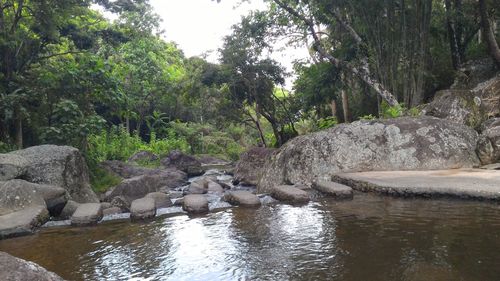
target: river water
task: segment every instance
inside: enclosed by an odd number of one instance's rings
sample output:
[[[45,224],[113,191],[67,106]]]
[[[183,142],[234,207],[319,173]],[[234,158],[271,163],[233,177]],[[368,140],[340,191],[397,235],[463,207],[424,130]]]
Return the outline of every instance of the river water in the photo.
[[[163,217],[147,223],[109,222],[88,228],[47,228],[36,235],[0,241],[0,250],[37,263],[69,280],[305,280],[368,280],[375,281],[406,280],[439,281],[452,280],[477,281],[500,280],[500,205],[490,203],[445,200],[399,199],[367,194],[356,194],[353,201],[335,201],[326,199],[299,206],[269,205],[256,209],[230,208],[200,217],[177,216]]]

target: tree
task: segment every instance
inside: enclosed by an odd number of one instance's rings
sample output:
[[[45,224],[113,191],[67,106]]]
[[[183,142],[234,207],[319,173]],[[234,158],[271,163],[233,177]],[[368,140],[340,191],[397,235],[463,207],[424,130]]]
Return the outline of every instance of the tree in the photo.
[[[484,34],[485,40],[488,46],[490,54],[493,59],[500,69],[500,49],[496,40],[495,35],[490,23],[490,19],[488,14],[488,10],[486,0],[479,0],[479,9],[481,17],[481,26]]]

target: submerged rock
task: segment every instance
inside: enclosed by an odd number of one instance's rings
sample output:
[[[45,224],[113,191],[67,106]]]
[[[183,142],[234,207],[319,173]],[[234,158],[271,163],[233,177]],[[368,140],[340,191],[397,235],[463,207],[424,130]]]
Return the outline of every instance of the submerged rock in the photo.
[[[224,200],[232,205],[237,205],[248,207],[257,207],[261,205],[261,202],[258,196],[248,191],[238,190],[240,191],[230,191],[224,196]]]
[[[66,189],[71,200],[82,203],[93,202],[99,202],[98,198],[91,188],[89,181],[89,174],[86,162],[78,149],[68,146],[42,145],[28,148],[12,152],[10,154],[21,156],[27,161],[26,170],[23,179],[33,183],[53,185]]]
[[[20,259],[3,252],[0,252],[0,280],[11,281],[64,281],[63,279],[54,273],[50,272],[38,265],[38,264]]]
[[[193,156],[185,154],[178,150],[174,150],[169,153],[166,157],[161,160],[162,165],[168,168],[175,168],[184,172],[188,174],[188,176],[197,176],[203,174],[203,170],[201,164],[199,160]]]
[[[234,172],[234,181],[240,183],[244,185],[257,185],[262,176],[264,167],[266,162],[270,158],[272,154],[277,149],[258,147],[254,147],[249,150],[241,155],[240,159],[237,163]]]
[[[276,199],[280,201],[291,203],[306,203],[311,200],[310,199],[309,193],[303,190],[297,188],[293,186],[285,185],[279,185],[281,186],[276,186],[272,188],[271,192],[271,196]]]
[[[151,197],[145,197],[143,198],[134,200],[131,205],[130,211],[131,213],[130,215],[132,220],[143,220],[147,219],[152,218],[156,215],[156,212],[155,199]]]
[[[411,118],[407,117],[397,119],[366,121],[359,121],[348,124],[342,124],[330,129],[307,135],[297,137],[288,142],[277,151],[266,164],[263,169],[264,173],[258,187],[258,193],[265,193],[271,190],[273,186],[285,184],[310,184],[317,179],[330,179],[333,174],[339,172],[398,170],[427,170],[465,168],[479,166],[479,160],[475,151],[478,138],[478,134],[472,128],[446,120],[430,117]]]
[[[206,213],[209,211],[209,207],[207,198],[205,196],[197,194],[189,194],[191,195],[186,195],[183,199],[182,205],[182,209],[187,212],[193,214],[197,214]]]
[[[98,221],[102,219],[103,215],[102,208],[101,204],[97,203],[86,203],[80,205],[74,213],[71,218],[71,224],[77,226],[84,226],[97,224]]]

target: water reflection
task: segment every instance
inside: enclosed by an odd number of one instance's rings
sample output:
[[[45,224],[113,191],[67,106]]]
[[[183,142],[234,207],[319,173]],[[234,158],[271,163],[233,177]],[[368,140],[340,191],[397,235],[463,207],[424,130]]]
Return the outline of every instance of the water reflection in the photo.
[[[36,262],[70,280],[344,280],[404,280],[409,281],[426,280],[500,280],[500,206],[486,203],[455,201],[405,200],[361,194],[352,201],[335,201],[323,200],[302,206],[270,205],[255,209],[233,208],[200,217],[179,216],[163,218],[144,224],[124,222],[108,222],[93,228],[49,228],[34,236],[0,241],[0,250]]]

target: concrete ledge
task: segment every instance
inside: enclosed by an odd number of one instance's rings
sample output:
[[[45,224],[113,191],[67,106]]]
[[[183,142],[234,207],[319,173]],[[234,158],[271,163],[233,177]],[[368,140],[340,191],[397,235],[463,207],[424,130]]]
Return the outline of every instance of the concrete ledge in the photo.
[[[331,180],[350,186],[356,190],[366,192],[374,192],[398,196],[442,197],[451,197],[468,199],[491,200],[500,201],[500,171],[491,170],[469,169],[458,169],[454,170],[418,171],[391,171],[348,173],[340,173],[333,176]]]

